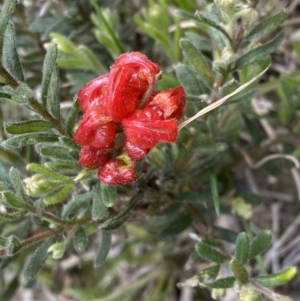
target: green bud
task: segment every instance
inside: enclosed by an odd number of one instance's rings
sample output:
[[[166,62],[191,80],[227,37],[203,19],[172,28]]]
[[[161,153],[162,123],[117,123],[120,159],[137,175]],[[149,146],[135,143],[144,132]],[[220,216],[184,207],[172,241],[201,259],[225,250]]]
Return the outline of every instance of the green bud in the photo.
[[[50,253],[52,252],[52,258],[55,259],[61,259],[64,254],[66,247],[66,243],[64,242],[59,242],[61,243],[56,243],[52,245],[48,248],[47,252]]]
[[[230,15],[236,12],[239,6],[239,2],[241,1],[233,0],[216,0],[214,1],[217,7],[218,7],[225,12]]]
[[[261,295],[255,290],[254,289],[243,286],[241,291],[240,294],[238,301],[263,301],[263,299]]]
[[[31,177],[24,180],[26,184],[26,191],[29,196],[33,196],[33,197],[45,195],[53,191],[61,186],[63,184],[60,182],[54,181],[50,181],[46,179],[41,175],[40,174],[36,174]]]
[[[6,256],[10,257],[14,255],[21,247],[21,244],[19,239],[14,235],[9,235],[11,236],[7,237],[5,246]]]

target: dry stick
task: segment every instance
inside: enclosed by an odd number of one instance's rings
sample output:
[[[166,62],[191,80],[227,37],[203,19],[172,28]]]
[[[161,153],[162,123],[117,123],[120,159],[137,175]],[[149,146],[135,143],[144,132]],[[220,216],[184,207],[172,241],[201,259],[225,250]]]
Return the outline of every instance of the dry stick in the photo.
[[[269,66],[256,76],[248,82],[244,84],[237,89],[233,92],[224,97],[217,101],[211,104],[200,111],[192,117],[185,121],[181,123],[178,127],[178,131],[179,131],[191,122],[201,116],[220,106],[221,105],[231,97],[243,90],[255,81],[265,73],[268,69],[270,65]]]

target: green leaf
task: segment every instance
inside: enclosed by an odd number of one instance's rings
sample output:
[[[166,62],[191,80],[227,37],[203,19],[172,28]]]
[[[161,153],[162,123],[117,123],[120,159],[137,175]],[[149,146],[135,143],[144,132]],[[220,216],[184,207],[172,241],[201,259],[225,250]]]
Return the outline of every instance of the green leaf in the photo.
[[[143,195],[139,194],[137,195],[131,199],[126,209],[114,217],[106,221],[100,225],[100,228],[110,230],[115,229],[122,225],[124,223],[128,216],[131,210],[143,197]]]
[[[218,274],[220,269],[220,265],[215,265],[211,266],[202,270],[197,274],[199,282],[209,282],[207,281],[211,280],[215,279]]]
[[[7,133],[16,135],[29,133],[46,131],[52,128],[52,124],[46,121],[42,120],[31,120],[27,121],[14,123],[8,123],[4,124],[4,128]]]
[[[262,59],[263,59],[274,51],[276,50],[276,49],[281,43],[283,39],[284,35],[281,33],[278,35],[271,41],[262,46],[260,46],[246,53],[236,61],[236,64],[234,70],[245,68],[245,67],[250,65]]]
[[[225,262],[227,259],[227,257],[225,255],[213,248],[209,245],[205,243],[201,242],[197,244],[195,248],[197,253],[202,257],[209,261],[220,264]]]
[[[58,160],[69,161],[78,161],[73,157],[72,156],[72,151],[71,151],[67,148],[59,146],[52,146],[51,148],[49,147],[43,146],[38,149],[39,154],[45,157]]]
[[[286,269],[285,270],[278,273],[273,274],[269,275],[260,276],[253,278],[254,281],[259,284],[263,286],[272,288],[275,287],[282,285],[289,281],[295,276],[297,272],[297,268],[295,267],[290,267]]]
[[[0,223],[10,222],[16,220],[17,220],[23,217],[26,213],[26,211],[16,211],[12,213],[6,213],[0,212]]]
[[[106,70],[97,58],[93,52],[93,51],[88,48],[88,47],[81,45],[79,48],[79,52],[86,65],[86,66],[90,67],[88,69],[92,70],[96,73],[102,73],[106,72]]]
[[[103,201],[102,195],[101,192],[101,184],[99,183],[96,187],[94,191],[92,205],[92,219],[95,220],[101,220],[105,215],[107,211],[107,208]]]
[[[191,215],[183,215],[181,216],[180,216],[175,220],[164,228],[159,234],[158,238],[161,240],[171,240],[175,238],[191,224],[192,220],[190,216]]]
[[[10,235],[10,236],[6,238],[6,242],[5,246],[6,256],[10,257],[14,255],[21,247],[21,244],[19,238],[14,235]]]
[[[50,133],[31,133],[27,134],[24,134],[13,137],[8,139],[3,142],[2,141],[2,146],[8,149],[14,149],[29,145],[34,145],[38,143],[45,142],[57,142],[58,140],[58,136],[54,134]]]
[[[26,204],[21,198],[9,191],[2,192],[4,200],[9,207],[16,208],[23,208],[27,205]]]
[[[74,198],[71,199],[63,208],[62,215],[60,216],[65,219],[72,218],[80,208],[88,207],[93,197],[94,191],[89,191],[89,192],[82,194],[79,195]]]
[[[214,82],[214,76],[211,70],[206,61],[201,54],[189,40],[183,37],[180,41],[180,45],[185,55],[194,69],[197,73],[205,85],[209,88],[211,88]]]
[[[236,280],[235,277],[225,277],[227,278],[222,278],[215,280],[217,281],[212,282],[208,282],[200,283],[200,285],[211,289],[224,289],[233,287],[235,280]]]
[[[96,268],[102,265],[106,258],[109,252],[111,244],[111,232],[107,231],[102,229],[101,234],[101,241],[99,247],[99,251],[96,258],[95,257],[94,266]]]
[[[62,145],[72,150],[77,152],[80,151],[80,146],[74,142],[74,140],[68,137],[60,137],[59,140],[61,144]]]
[[[237,261],[238,261],[242,264],[246,264],[246,261],[247,263],[249,257],[250,245],[249,238],[247,234],[243,232],[244,233],[240,233],[237,238],[236,243],[235,257]]]
[[[248,282],[248,274],[246,270],[240,262],[234,259],[232,259],[229,264],[230,269],[231,269],[235,276],[238,281],[244,284]]]
[[[13,167],[12,167],[9,172],[11,183],[17,194],[17,196],[24,200],[27,200],[26,195],[23,184],[22,180],[17,169]]]
[[[176,75],[180,83],[184,88],[186,94],[189,95],[197,96],[198,97],[203,93],[199,82],[197,78],[191,69],[184,65],[180,64],[176,69]]]
[[[64,36],[58,33],[51,33],[50,36],[51,37],[53,42],[57,44],[58,49],[60,53],[68,54],[79,57],[79,52],[75,44],[68,39]]]
[[[74,99],[72,108],[70,110],[67,117],[66,122],[66,128],[69,135],[72,136],[74,127],[76,123],[78,114],[80,110],[79,107],[77,99],[77,95]]]
[[[11,99],[15,102],[20,105],[28,105],[29,101],[29,100],[32,96],[32,92],[31,90],[26,84],[22,83],[15,89],[11,97]]]
[[[247,36],[246,39],[250,39],[250,40],[259,38],[270,33],[283,24],[287,17],[286,9],[276,15],[259,23]]]
[[[108,185],[103,182],[101,182],[100,185],[100,196],[103,203],[106,207],[112,207],[115,203],[117,199],[117,191],[115,186]]]
[[[260,254],[266,249],[268,248],[271,243],[272,237],[271,231],[267,230],[263,230],[254,238],[250,245],[249,259],[250,258],[252,258]]]
[[[59,181],[65,182],[69,182],[70,180],[70,178],[55,172],[46,167],[43,166],[35,163],[31,163],[26,166],[26,170],[41,174]]]
[[[2,59],[4,68],[12,75],[14,79],[20,82],[24,82],[25,80],[21,63],[17,52],[16,49],[15,31],[13,25],[14,24],[8,23],[5,32],[3,44],[3,57]]]
[[[79,227],[75,233],[73,239],[73,243],[75,250],[79,253],[85,250],[87,242],[87,239],[85,231],[82,227]]]
[[[55,65],[52,73],[48,89],[47,98],[47,107],[50,113],[58,120],[60,120],[60,95],[59,76],[59,71],[57,66]]]
[[[46,239],[45,239],[41,245],[37,248],[35,250],[34,254],[31,258],[28,265],[25,269],[23,277],[27,282],[34,279],[45,263],[49,255],[48,252],[48,248],[54,243],[55,239],[55,237],[51,237]]]
[[[49,197],[43,199],[43,203],[47,206],[56,204],[61,202],[64,201],[71,192],[74,185],[74,183],[68,183],[70,184],[66,184],[60,191]]]
[[[210,184],[212,195],[215,211],[218,216],[220,213],[219,192],[218,194],[217,179],[215,174],[212,170],[210,173]]]
[[[47,50],[47,51],[44,62],[43,69],[42,85],[41,92],[42,103],[43,103],[45,107],[47,104],[47,100],[52,74],[54,70],[56,65],[57,53],[57,45],[55,44],[51,44]]]
[[[9,21],[9,19],[14,9],[17,2],[17,0],[4,0],[4,2],[2,6],[0,17],[0,57],[1,59],[3,48],[5,32]]]

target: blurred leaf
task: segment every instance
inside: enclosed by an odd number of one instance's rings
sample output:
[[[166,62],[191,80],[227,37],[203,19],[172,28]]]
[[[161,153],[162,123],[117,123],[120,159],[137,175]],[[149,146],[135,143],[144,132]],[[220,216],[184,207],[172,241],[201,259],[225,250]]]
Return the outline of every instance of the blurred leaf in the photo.
[[[79,227],[75,233],[73,239],[73,244],[75,249],[78,253],[82,252],[86,248],[87,240],[86,234],[84,229],[81,227]]]
[[[3,142],[2,141],[2,146],[8,149],[13,149],[22,147],[28,145],[34,145],[38,143],[45,142],[54,142],[58,141],[58,136],[54,134],[50,133],[30,133],[28,134],[24,134],[13,137],[8,139]]]
[[[263,230],[254,238],[250,245],[249,259],[250,258],[252,258],[260,254],[266,249],[268,248],[271,243],[272,239],[272,236],[271,231],[267,230]]]
[[[20,105],[28,105],[28,101],[32,96],[32,92],[30,88],[25,84],[22,83],[15,89],[11,97],[11,99],[15,102]]]
[[[22,208],[26,207],[26,203],[19,197],[14,194],[10,191],[6,191],[2,193],[6,204],[10,207],[15,208]]]
[[[180,83],[184,88],[185,92],[188,95],[186,96],[191,95],[199,97],[202,93],[202,90],[199,82],[193,71],[188,68],[187,66],[180,64],[179,65],[176,69],[176,75]]]
[[[240,262],[242,264],[246,264],[247,260],[248,261],[250,248],[250,244],[248,235],[246,233],[242,232],[243,233],[239,233],[239,234],[236,241],[236,245],[235,256],[236,260]]]
[[[106,258],[109,252],[111,244],[111,232],[101,229],[101,241],[99,246],[99,250],[94,262],[94,267],[96,268],[102,265]]]
[[[16,211],[12,213],[6,213],[0,212],[0,223],[10,222],[16,220],[17,220],[23,217],[26,213],[26,211]]]
[[[219,215],[220,213],[220,209],[219,196],[217,184],[217,179],[215,174],[214,171],[211,171],[210,174],[210,184],[214,206],[216,214]]]
[[[107,211],[107,207],[103,201],[101,184],[100,182],[96,187],[94,191],[93,197],[92,208],[92,219],[95,220],[101,220],[105,215]]]
[[[184,54],[187,58],[192,66],[199,76],[205,85],[209,88],[211,88],[214,82],[214,76],[210,68],[205,60],[201,54],[193,45],[190,41],[184,38],[183,37],[180,41],[181,48],[183,49]]]
[[[69,161],[77,161],[72,155],[72,151],[71,151],[67,148],[59,146],[53,146],[50,148],[46,146],[43,146],[39,148],[38,149],[39,154],[45,157],[58,160]]]
[[[60,137],[59,140],[62,146],[66,147],[76,152],[78,152],[80,150],[80,146],[74,142],[74,140],[68,137]]]
[[[215,280],[217,281],[211,282],[201,282],[200,285],[208,288],[215,289],[224,289],[233,287],[234,285],[235,279],[236,281],[235,277],[228,277],[226,278],[222,278]]]
[[[42,87],[41,86],[42,91],[41,92],[42,102],[45,106],[47,105],[47,101],[51,79],[54,70],[55,70],[57,55],[58,50],[57,49],[57,45],[55,44],[51,44],[47,50],[47,51],[44,62],[43,68]]]
[[[52,128],[52,124],[46,121],[42,120],[31,120],[27,121],[14,123],[8,123],[4,124],[4,128],[7,133],[16,135],[21,134],[46,131]]]
[[[236,61],[235,70],[245,68],[245,67],[254,63],[264,58],[272,53],[281,43],[283,39],[284,35],[281,33],[278,35],[271,41],[262,46],[260,46],[251,50],[243,55]]]
[[[159,234],[158,238],[161,240],[170,240],[174,239],[191,224],[192,220],[191,216],[189,215],[182,215],[177,218],[171,223],[164,228]]]
[[[60,95],[59,76],[59,71],[56,65],[55,65],[52,73],[48,89],[47,98],[47,107],[50,113],[58,120],[60,120]]]
[[[11,15],[14,9],[17,2],[17,0],[4,0],[1,11],[0,18],[0,58],[2,55],[4,40],[5,32]]]
[[[276,273],[270,275],[260,276],[253,278],[254,281],[259,284],[266,287],[276,287],[284,284],[289,281],[295,276],[297,272],[297,268],[295,267],[289,267],[283,271]]]
[[[38,273],[45,263],[48,257],[48,248],[54,243],[55,239],[55,237],[51,237],[46,239],[42,242],[42,243],[35,251],[29,262],[29,263],[25,269],[24,274],[23,276],[26,282],[27,282],[34,279]]]
[[[72,183],[68,183],[70,184],[66,184],[60,191],[49,197],[47,197],[43,199],[43,203],[47,206],[56,204],[61,202],[64,201],[71,192],[74,184]]]
[[[210,280],[212,280],[216,278],[218,274],[220,269],[220,265],[215,265],[211,266],[202,270],[197,274],[199,282],[206,282]]]
[[[77,102],[77,98],[78,97],[74,98],[73,105],[70,110],[67,117],[66,122],[66,127],[67,131],[70,136],[73,136],[73,130],[76,123],[78,114],[80,110],[79,109],[78,100]]]
[[[205,243],[201,242],[196,245],[196,251],[199,255],[207,260],[216,263],[220,263],[218,264],[224,263],[227,259],[225,255],[213,248],[209,245]]]
[[[21,63],[18,54],[16,50],[15,31],[13,25],[10,23],[8,23],[5,32],[3,44],[3,55],[2,62],[3,60],[3,65],[6,69],[13,77],[15,80],[19,81],[24,82],[25,80]]]
[[[22,180],[17,169],[13,167],[12,167],[9,172],[11,183],[16,192],[18,197],[19,197],[23,200],[27,200],[25,191],[24,189]]]
[[[108,185],[103,182],[100,182],[100,193],[103,204],[107,207],[112,207],[115,203],[117,199],[117,191],[115,186]]]
[[[78,210],[84,207],[88,207],[90,202],[92,199],[94,193],[93,191],[89,191],[89,192],[77,195],[77,196],[72,198],[68,203],[64,205],[63,210],[61,216],[65,219],[71,218],[75,215]]]
[[[199,34],[197,34],[194,32],[185,32],[185,36],[198,50],[207,51],[212,51],[212,47],[211,42],[206,39],[202,38]]]
[[[67,177],[58,173],[57,173],[46,167],[35,163],[28,163],[26,167],[27,170],[30,171],[41,174],[59,181],[68,182],[71,180]]]
[[[270,33],[283,24],[287,17],[286,9],[276,15],[268,19],[264,20],[257,25],[246,37],[246,39],[250,39],[250,40],[259,38]]]
[[[244,284],[248,282],[248,274],[246,270],[240,262],[234,259],[233,259],[229,262],[229,266],[238,281]]]

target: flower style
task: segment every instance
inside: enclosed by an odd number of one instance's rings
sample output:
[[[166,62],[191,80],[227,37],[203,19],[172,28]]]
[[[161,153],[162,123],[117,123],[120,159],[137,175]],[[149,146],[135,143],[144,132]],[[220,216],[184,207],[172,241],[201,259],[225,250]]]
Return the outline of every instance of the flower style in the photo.
[[[98,174],[99,179],[109,185],[119,185],[133,183],[138,177],[135,170],[135,162],[147,156],[151,149],[161,142],[176,142],[178,129],[177,122],[182,117],[185,101],[185,94],[182,87],[161,91],[153,91],[156,80],[160,79],[160,70],[157,64],[153,63],[143,54],[136,52],[121,54],[112,66],[109,73],[102,75],[86,84],[78,93],[79,108],[85,113],[74,135],[74,141],[82,146],[79,156],[79,165],[89,168],[100,168]]]

